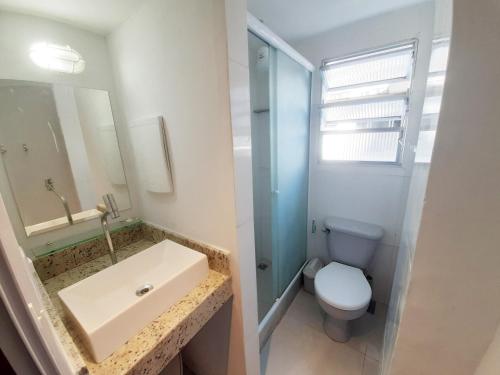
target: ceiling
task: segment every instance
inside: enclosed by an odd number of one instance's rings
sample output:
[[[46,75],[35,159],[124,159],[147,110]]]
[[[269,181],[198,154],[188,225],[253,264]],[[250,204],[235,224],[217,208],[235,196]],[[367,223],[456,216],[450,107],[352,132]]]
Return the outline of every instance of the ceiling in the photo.
[[[298,40],[348,23],[367,18],[399,8],[430,0],[248,0],[248,10],[284,39],[290,41]],[[4,10],[45,17],[67,23],[101,34],[107,34],[117,27],[131,15],[145,0],[0,0],[0,10]]]
[[[260,19],[284,40],[291,41],[299,40],[333,28],[400,8],[432,0],[248,0],[248,10],[255,16]]]
[[[117,27],[131,15],[145,0],[0,0],[0,10],[4,10],[44,17],[67,23],[88,30],[101,34],[107,34]]]

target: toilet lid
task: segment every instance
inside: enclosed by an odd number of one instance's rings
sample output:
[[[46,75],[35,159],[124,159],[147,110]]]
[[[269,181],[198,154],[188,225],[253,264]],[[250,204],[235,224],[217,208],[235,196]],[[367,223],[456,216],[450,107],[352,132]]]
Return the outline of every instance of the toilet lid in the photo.
[[[315,279],[315,290],[318,297],[326,303],[338,309],[351,311],[360,309],[364,307],[369,303],[372,294],[370,286],[363,273],[360,269],[335,262],[332,262],[317,273]]]

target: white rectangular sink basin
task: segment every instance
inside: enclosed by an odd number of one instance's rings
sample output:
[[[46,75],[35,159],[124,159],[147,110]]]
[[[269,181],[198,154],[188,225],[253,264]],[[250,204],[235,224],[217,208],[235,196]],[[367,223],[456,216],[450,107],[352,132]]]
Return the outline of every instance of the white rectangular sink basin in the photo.
[[[58,294],[67,310],[83,331],[88,348],[96,362],[101,362],[153,320],[166,311],[194,288],[208,276],[209,269],[206,255],[183,246],[169,240],[165,240],[145,250],[58,292]],[[148,292],[147,284],[153,287]]]

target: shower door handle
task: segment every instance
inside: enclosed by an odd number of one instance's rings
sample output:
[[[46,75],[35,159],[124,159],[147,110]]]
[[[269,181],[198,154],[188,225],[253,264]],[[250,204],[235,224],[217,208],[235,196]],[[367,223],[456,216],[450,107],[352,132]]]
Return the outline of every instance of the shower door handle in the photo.
[[[272,190],[272,194],[277,195],[280,193],[279,190]]]

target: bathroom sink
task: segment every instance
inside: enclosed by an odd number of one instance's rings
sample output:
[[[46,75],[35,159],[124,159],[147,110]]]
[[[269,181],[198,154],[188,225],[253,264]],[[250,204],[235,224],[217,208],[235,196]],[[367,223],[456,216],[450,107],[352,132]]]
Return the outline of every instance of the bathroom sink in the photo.
[[[96,362],[101,362],[153,320],[167,310],[187,294],[209,275],[208,261],[206,255],[183,246],[169,240],[165,240],[145,250],[58,292],[58,294],[70,316],[80,327],[89,350]]]

